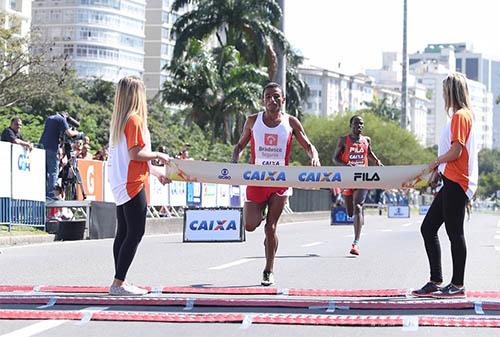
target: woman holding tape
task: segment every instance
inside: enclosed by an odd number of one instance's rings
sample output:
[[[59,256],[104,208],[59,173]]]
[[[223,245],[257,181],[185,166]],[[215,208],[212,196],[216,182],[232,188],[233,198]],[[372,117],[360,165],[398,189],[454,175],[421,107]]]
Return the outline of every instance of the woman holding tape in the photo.
[[[478,173],[478,156],[474,128],[474,116],[472,112],[466,77],[460,73],[452,73],[443,80],[443,97],[447,114],[451,110],[451,119],[442,130],[437,159],[428,166],[435,179],[441,176],[444,184],[437,194],[422,223],[421,230],[430,267],[430,281],[420,289],[413,291],[412,294],[416,296],[429,296],[438,298],[465,297],[464,276],[466,257],[466,244],[464,234],[464,225],[465,207],[467,203],[473,196],[477,187]],[[444,287],[440,286],[443,281],[441,263],[441,253],[439,239],[437,233],[443,222],[450,241],[453,265],[453,275],[450,284]]]
[[[158,178],[162,184],[169,183],[170,181],[160,167],[150,165],[150,161],[157,160],[165,164],[169,162],[169,157],[165,154],[158,152],[151,152],[150,136],[147,126],[147,108],[145,90],[142,82],[138,77],[130,76],[121,79],[117,86],[115,97],[115,104],[110,127],[110,146],[108,163],[109,175],[109,180],[117,207],[117,229],[113,247],[115,267],[115,277],[109,291],[110,295],[122,296],[127,295],[140,295],[147,294],[147,290],[139,288],[125,282],[126,275],[145,230],[145,226],[147,206],[145,188],[145,184],[150,172]]]

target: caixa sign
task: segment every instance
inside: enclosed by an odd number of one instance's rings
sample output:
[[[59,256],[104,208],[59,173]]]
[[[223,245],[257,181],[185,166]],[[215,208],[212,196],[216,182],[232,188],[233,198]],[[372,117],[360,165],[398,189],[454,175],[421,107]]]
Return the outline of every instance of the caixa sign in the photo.
[[[244,231],[242,227],[242,213],[241,208],[220,209],[216,208],[199,208],[195,209],[186,209],[184,216],[184,229],[183,242],[219,242],[244,241]]]
[[[18,156],[17,165],[19,170],[21,171],[25,171],[29,172],[30,170],[30,159],[29,154],[25,153],[23,153]]]

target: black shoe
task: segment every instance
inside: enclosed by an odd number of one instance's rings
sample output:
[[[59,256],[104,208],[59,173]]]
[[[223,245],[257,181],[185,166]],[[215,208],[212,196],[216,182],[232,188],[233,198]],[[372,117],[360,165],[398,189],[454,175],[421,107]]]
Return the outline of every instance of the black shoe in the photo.
[[[263,274],[263,278],[261,282],[261,285],[264,286],[269,286],[274,284],[275,283],[274,276],[273,272],[268,271],[264,271]]]
[[[441,287],[440,287],[436,284],[432,282],[429,282],[426,284],[421,288],[417,290],[412,291],[411,295],[415,296],[420,297],[428,297],[432,296],[432,294],[441,290]]]
[[[464,287],[460,288],[450,283],[450,284],[442,288],[438,291],[433,293],[431,296],[434,298],[465,298],[465,289]]]

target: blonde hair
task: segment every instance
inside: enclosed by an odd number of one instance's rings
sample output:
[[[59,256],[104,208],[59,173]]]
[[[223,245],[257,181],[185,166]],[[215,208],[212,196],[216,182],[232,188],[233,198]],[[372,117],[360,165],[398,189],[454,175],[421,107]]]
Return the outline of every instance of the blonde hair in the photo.
[[[465,75],[459,72],[455,72],[449,74],[443,81],[443,94],[445,102],[445,109],[448,114],[451,107],[453,109],[453,113],[458,110],[463,108],[469,110],[472,114],[471,103],[467,83],[467,79]]]
[[[129,118],[132,114],[137,113],[143,122],[143,127],[147,127],[147,103],[144,85],[141,79],[135,76],[128,76],[123,78],[118,82],[115,95],[114,108],[110,125],[110,139],[112,144],[117,144],[120,140],[124,133],[125,126]]]

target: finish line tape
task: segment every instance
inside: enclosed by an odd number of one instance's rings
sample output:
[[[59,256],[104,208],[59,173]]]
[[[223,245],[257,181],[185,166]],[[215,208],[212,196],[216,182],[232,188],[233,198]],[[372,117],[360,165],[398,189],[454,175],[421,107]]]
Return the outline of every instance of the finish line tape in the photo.
[[[181,294],[196,294],[241,295],[281,295],[296,296],[319,297],[404,297],[413,298],[410,294],[408,289],[305,289],[260,287],[237,287],[233,288],[221,287],[162,287],[162,293]],[[94,293],[105,294],[109,292],[109,287],[93,286],[34,286],[0,285],[0,293],[5,293],[21,291],[30,292],[36,289],[40,293]],[[466,291],[467,298],[476,298],[493,299],[500,298],[500,291],[490,291],[486,290],[482,291],[469,291]],[[150,286],[145,288],[152,289]]]
[[[55,297],[53,297],[48,300],[47,304],[37,307],[40,309],[42,309],[54,306],[56,304],[57,300]]]
[[[336,315],[272,314],[258,314],[251,317],[252,324],[273,324],[339,326],[404,326],[406,317],[406,328],[413,328],[417,326],[465,327],[477,327],[500,328],[500,320],[498,316],[467,317],[439,316],[434,315],[426,316],[419,316],[417,322],[413,319],[409,319],[405,316],[379,316],[375,315],[363,316],[347,315],[349,316]],[[91,320],[96,321],[129,321],[179,323],[242,323],[249,315],[242,314],[200,313],[195,314],[181,313],[145,312],[102,311],[93,313]],[[83,316],[81,311],[13,310],[0,309],[0,319],[33,320],[45,320],[49,319],[64,320],[81,320]],[[250,323],[251,318],[247,318],[245,326]]]
[[[166,174],[171,180],[236,185],[285,187],[292,187],[309,189],[328,188],[338,187],[343,188],[379,189],[405,188],[412,187],[426,175],[426,165],[397,166],[374,166],[366,167],[324,166],[320,167],[302,166],[268,166],[245,164],[224,163],[204,161],[171,159],[169,165],[165,166]]]

